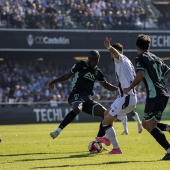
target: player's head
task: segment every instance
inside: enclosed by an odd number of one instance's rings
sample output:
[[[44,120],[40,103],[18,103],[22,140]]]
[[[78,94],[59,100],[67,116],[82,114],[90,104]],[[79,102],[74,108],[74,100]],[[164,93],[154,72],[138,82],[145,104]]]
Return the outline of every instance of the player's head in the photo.
[[[112,46],[113,47],[122,54],[123,54],[123,45],[119,43],[116,43],[112,44]]]
[[[148,36],[143,34],[139,34],[137,39],[136,44],[138,52],[139,52],[139,50],[143,51],[147,51],[150,47],[151,40]]]
[[[97,50],[94,50],[90,51],[90,53],[88,57],[88,62],[89,66],[93,67],[93,68],[97,65],[98,65],[100,57],[100,55],[98,51]]]

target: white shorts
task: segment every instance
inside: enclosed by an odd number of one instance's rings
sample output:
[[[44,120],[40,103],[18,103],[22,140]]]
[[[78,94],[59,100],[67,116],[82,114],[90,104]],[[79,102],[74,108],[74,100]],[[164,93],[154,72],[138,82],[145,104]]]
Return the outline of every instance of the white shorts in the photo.
[[[111,107],[111,111],[110,109],[109,114],[113,116],[113,117],[117,115],[117,118],[124,116],[125,116],[129,113],[136,107],[137,101],[137,96],[129,95],[124,95],[123,97],[119,97],[112,103],[110,107]]]

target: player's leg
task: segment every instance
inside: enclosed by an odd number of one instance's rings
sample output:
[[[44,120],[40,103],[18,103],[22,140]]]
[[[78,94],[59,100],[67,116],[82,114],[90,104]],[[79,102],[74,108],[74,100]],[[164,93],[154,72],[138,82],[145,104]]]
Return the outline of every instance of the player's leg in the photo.
[[[51,132],[50,135],[53,139],[55,139],[65,127],[75,119],[75,118],[82,110],[83,105],[81,99],[80,101],[78,97],[75,98],[75,97],[74,93],[72,96],[71,94],[68,100],[70,105],[72,105],[72,111],[71,111],[65,116],[63,120],[55,131]]]
[[[112,125],[115,120],[117,119],[116,116],[112,117],[114,116],[110,115],[109,111],[111,110],[109,109],[105,112],[107,112],[107,114],[103,121],[102,120],[103,127],[106,133],[105,137],[96,137],[97,140],[107,145],[108,147],[111,143],[113,145],[113,149],[109,152],[107,153],[110,154],[120,154],[123,152],[120,149],[116,135],[116,133]]]
[[[104,114],[106,110],[107,109],[103,106],[97,103],[96,106],[95,104],[93,108],[92,106],[92,114],[95,116],[99,116],[103,118],[104,118]],[[105,131],[102,124],[102,120],[99,127],[99,130],[97,136],[98,137],[106,136],[105,135]]]
[[[162,131],[166,131],[170,133],[170,125],[162,123],[157,123],[157,127]]]
[[[106,133],[106,137],[105,138],[101,137],[96,137],[97,140],[106,144],[107,145],[111,144],[109,143],[109,141],[112,143],[113,147],[113,149],[107,154],[121,154],[122,152],[120,148],[117,140],[115,131],[111,124],[116,120],[117,120],[117,117],[121,116],[125,116],[126,114],[130,112],[135,108],[137,101],[137,100],[136,96],[122,96],[124,97],[120,97],[115,100],[110,107],[106,112],[104,120],[102,121],[103,127],[104,128]]]
[[[141,121],[137,112],[135,112],[135,109],[130,112],[130,113],[132,117],[136,122],[137,120],[138,126],[138,133],[141,133],[142,131],[142,125]]]
[[[97,134],[97,137],[101,137],[105,136],[105,131],[102,124],[102,121],[101,121],[99,126],[99,130]]]
[[[104,106],[97,102],[93,100],[89,100],[83,103],[83,112],[87,113],[93,116],[97,116],[102,118],[103,121],[104,116],[105,116],[104,114],[106,110],[106,108]],[[101,137],[105,136],[105,131],[102,124],[102,121],[101,122],[99,126],[99,130],[97,134],[97,137]],[[103,146],[103,150],[108,150],[107,148]]]
[[[124,130],[121,135],[128,135],[128,131],[127,120],[127,116],[124,116],[117,118],[122,122]]]
[[[75,103],[74,103],[72,107],[74,109],[68,113],[64,118],[63,120],[55,131],[50,133],[50,136],[54,139],[58,136],[63,129],[70,123],[71,123],[80,112],[82,108],[82,103],[77,102]]]
[[[170,144],[167,140],[166,137],[162,131],[157,126],[157,122],[161,121],[162,113],[163,112],[167,104],[168,100],[168,98],[164,97],[158,97],[160,98],[148,99],[146,100],[145,113],[148,113],[144,115],[144,118],[142,122],[143,127],[150,133],[161,146],[165,149],[167,153],[166,154],[162,159],[163,160],[170,160]]]
[[[92,100],[89,100],[83,103],[83,112],[87,113],[93,116],[97,116],[102,118],[103,121],[104,115],[104,111],[105,113],[106,109],[104,106],[97,102]],[[97,136],[101,137],[105,135],[105,132],[102,125],[102,120],[99,127],[99,130]]]
[[[105,136],[106,133],[103,127],[102,123],[103,119],[106,115],[107,114],[106,109],[104,106],[97,102],[93,101],[91,103],[85,102],[83,104],[83,111],[86,113],[90,114],[94,116],[98,116],[102,118],[102,120],[100,124],[98,134],[97,132],[97,137],[101,137]]]
[[[110,142],[113,146],[113,149],[108,153],[111,154],[120,154],[123,152],[120,149],[116,135],[114,128],[112,127],[112,123],[117,119],[117,115],[120,111],[121,109],[122,111],[122,105],[124,102],[125,101],[121,101],[121,98],[117,98],[119,99],[116,99],[109,109],[107,110],[105,115],[106,115],[103,121],[102,122],[103,127],[106,133],[106,137],[96,137],[97,140],[106,144],[106,145],[110,145]]]

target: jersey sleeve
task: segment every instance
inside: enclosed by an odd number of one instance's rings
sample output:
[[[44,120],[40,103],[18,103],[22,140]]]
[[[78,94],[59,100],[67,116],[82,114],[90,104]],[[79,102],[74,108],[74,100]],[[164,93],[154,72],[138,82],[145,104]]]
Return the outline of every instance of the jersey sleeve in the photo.
[[[121,53],[119,56],[119,59],[115,58],[114,59],[115,62],[118,63],[122,62],[123,61],[123,57],[124,57]]]
[[[82,67],[82,63],[81,62],[77,62],[76,65],[75,63],[71,69],[71,71],[73,74],[80,70]]]
[[[143,55],[138,55],[135,60],[136,65],[136,69],[137,71],[140,70],[145,70],[145,64]]]

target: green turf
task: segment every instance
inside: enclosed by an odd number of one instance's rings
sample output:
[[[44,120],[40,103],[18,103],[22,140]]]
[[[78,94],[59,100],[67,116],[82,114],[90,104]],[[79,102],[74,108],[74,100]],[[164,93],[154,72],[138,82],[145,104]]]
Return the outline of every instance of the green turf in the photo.
[[[119,122],[115,122],[115,128],[120,145],[123,151],[123,155],[106,155],[107,152],[103,152],[99,154],[89,154],[87,147],[89,143],[93,140],[97,132],[99,124],[97,123],[72,123],[61,133],[59,137],[54,140],[50,139],[49,133],[57,127],[57,124],[49,124],[27,125],[20,125],[0,126],[0,133],[3,138],[3,141],[0,145],[0,169],[5,170],[25,170],[29,169],[36,170],[50,170],[54,169],[77,170],[168,170],[170,166],[170,161],[160,161],[158,160],[164,156],[165,152],[145,130],[140,134],[137,133],[137,126],[136,122],[128,122],[129,131],[129,135],[120,135],[123,130],[122,124]],[[170,133],[164,132],[168,139],[170,142]],[[166,123],[170,123],[170,121],[163,121]],[[107,148],[111,149],[111,145]]]

